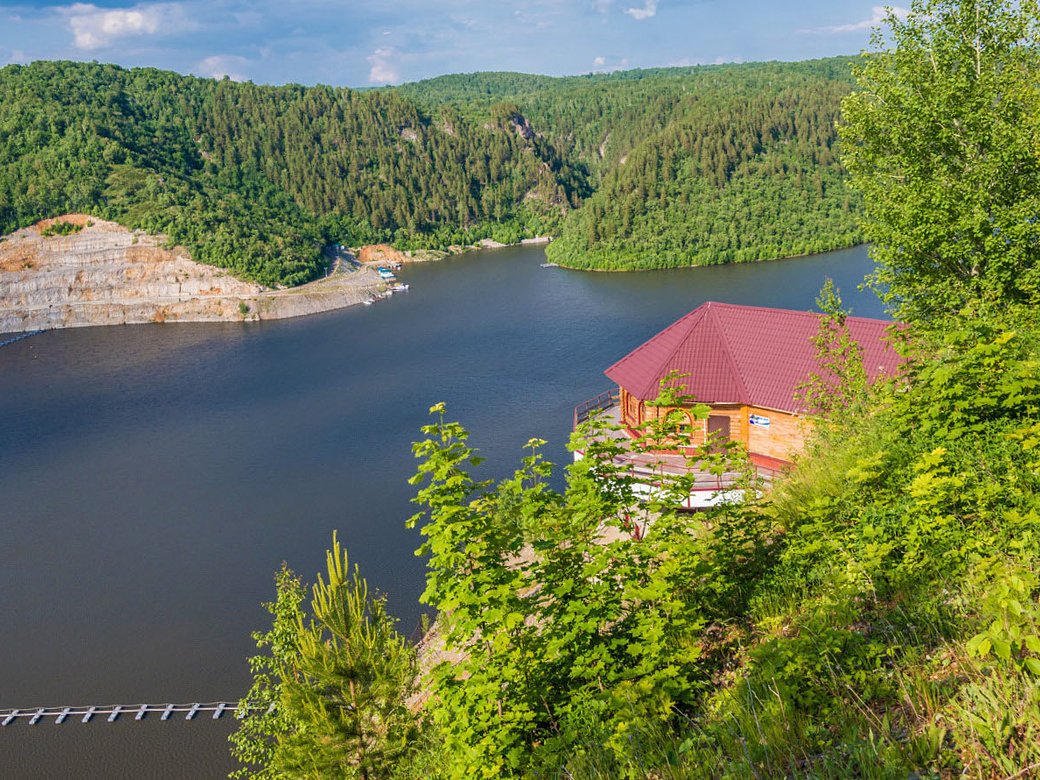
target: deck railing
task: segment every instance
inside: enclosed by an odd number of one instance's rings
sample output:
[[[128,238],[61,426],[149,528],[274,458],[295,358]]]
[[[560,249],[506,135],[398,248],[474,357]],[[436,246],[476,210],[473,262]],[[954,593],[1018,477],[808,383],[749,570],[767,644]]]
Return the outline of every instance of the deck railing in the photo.
[[[585,422],[594,413],[611,407],[619,403],[619,389],[614,388],[604,391],[574,407],[574,426],[576,428],[581,423]]]

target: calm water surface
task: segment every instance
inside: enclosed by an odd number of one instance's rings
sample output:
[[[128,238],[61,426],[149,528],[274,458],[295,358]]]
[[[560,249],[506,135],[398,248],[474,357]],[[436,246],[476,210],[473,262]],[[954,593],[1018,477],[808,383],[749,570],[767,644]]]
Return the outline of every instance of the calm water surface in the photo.
[[[550,440],[549,456],[563,463],[573,405],[609,386],[602,370],[677,318],[707,300],[809,309],[825,277],[833,277],[856,314],[882,317],[881,303],[856,288],[870,267],[864,248],[766,264],[624,274],[592,274],[540,268],[541,248],[515,248],[474,254],[403,271],[413,290],[376,305],[283,322],[130,326],[53,331],[0,349],[0,707],[237,699],[250,684],[245,659],[254,650],[249,632],[265,627],[266,614],[258,605],[273,598],[273,574],[283,560],[312,580],[335,528],[373,587],[386,593],[405,633],[412,633],[420,619],[423,567],[413,553],[420,537],[405,528],[414,463],[410,449],[431,404],[441,401],[470,428],[494,475],[504,475],[518,462],[523,442],[536,435]],[[0,729],[0,777],[222,777],[232,768],[225,745],[233,721],[158,722],[19,724]]]

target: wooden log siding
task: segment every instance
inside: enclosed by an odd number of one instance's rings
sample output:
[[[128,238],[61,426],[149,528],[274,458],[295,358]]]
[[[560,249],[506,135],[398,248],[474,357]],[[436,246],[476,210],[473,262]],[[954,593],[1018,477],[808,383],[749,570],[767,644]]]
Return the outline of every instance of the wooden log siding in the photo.
[[[802,416],[779,410],[733,404],[715,404],[710,406],[712,416],[724,416],[730,419],[730,439],[745,446],[748,452],[790,462],[793,455],[802,451],[811,423]],[[656,419],[678,407],[661,408],[647,405],[624,388],[620,388],[620,399],[623,423],[631,428],[636,428],[647,421]],[[691,420],[692,431],[691,446],[703,445],[707,431],[707,420]],[[750,415],[769,418],[770,426],[750,425]]]
[[[729,440],[741,443],[746,448],[748,444],[748,415],[746,406],[731,404],[711,405],[711,416],[729,417]],[[704,424],[706,429],[707,420]]]
[[[644,402],[621,387],[619,393],[621,412],[621,419],[624,425],[634,429],[649,421],[659,419],[675,409],[686,413],[691,429],[691,446],[699,446],[704,443],[707,433],[707,420],[694,419],[689,407],[655,407]],[[741,407],[734,405],[712,406],[712,414],[721,414],[731,418],[731,438],[747,445],[747,418],[745,413],[741,421]]]
[[[620,402],[622,414],[622,421],[629,427],[634,428],[638,426],[643,422],[642,415],[642,410],[643,404],[637,397],[629,393],[625,388],[620,387]]]
[[[748,420],[752,414],[770,419],[770,426],[748,425],[748,436],[746,443],[749,452],[783,460],[790,461],[793,455],[801,452],[804,448],[806,439],[811,427],[810,421],[805,417],[787,412],[755,407],[746,407],[748,411]]]

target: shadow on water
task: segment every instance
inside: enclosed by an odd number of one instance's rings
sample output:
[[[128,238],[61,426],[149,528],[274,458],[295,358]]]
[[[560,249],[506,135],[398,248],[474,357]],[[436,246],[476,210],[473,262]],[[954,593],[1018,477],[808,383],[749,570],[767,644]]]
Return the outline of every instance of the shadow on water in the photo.
[[[334,528],[373,586],[387,594],[406,634],[419,622],[423,567],[413,553],[420,537],[402,525],[411,512],[412,445],[432,403],[446,400],[451,416],[464,421],[498,477],[516,465],[524,442],[536,435],[549,440],[550,459],[564,463],[573,405],[607,387],[603,369],[678,317],[707,300],[809,309],[826,275],[833,277],[858,315],[880,316],[880,303],[855,289],[870,266],[864,248],[768,264],[626,274],[590,274],[540,268],[541,248],[513,248],[410,267],[401,272],[413,289],[376,305],[283,322],[134,326],[49,332],[0,349],[0,581],[5,660],[0,675],[0,707],[236,699],[249,684],[245,658],[253,651],[249,633],[266,625],[260,603],[273,597],[273,575],[283,559],[307,579],[319,569]],[[0,776],[58,776],[72,772],[89,776],[218,777],[228,772],[225,742],[230,722],[54,724],[0,729]]]

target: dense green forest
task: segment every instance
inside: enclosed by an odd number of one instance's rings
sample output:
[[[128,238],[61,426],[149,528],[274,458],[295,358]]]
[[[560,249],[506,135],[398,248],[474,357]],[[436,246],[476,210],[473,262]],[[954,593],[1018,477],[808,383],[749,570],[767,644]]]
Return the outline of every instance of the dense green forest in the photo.
[[[560,236],[549,250],[554,261],[577,267],[632,268],[762,259],[851,245],[861,239],[855,224],[857,204],[832,149],[839,100],[850,89],[849,58],[818,61],[650,70],[569,78],[500,74],[450,76],[393,89],[361,91],[323,87],[272,87],[201,79],[155,70],[69,62],[43,62],[0,69],[0,233],[68,211],[82,211],[161,233],[190,248],[195,258],[267,284],[297,284],[321,273],[321,243],[389,241],[402,248],[443,248],[488,237],[507,242],[539,233]]]
[[[269,777],[449,778],[542,777],[577,778],[1027,778],[1040,776],[1040,248],[1036,190],[1040,174],[1040,4],[1031,0],[914,0],[907,15],[888,12],[882,46],[857,69],[857,90],[843,101],[842,131],[853,185],[866,196],[864,228],[879,264],[873,281],[902,322],[889,335],[906,360],[902,372],[871,385],[833,285],[824,285],[816,345],[819,368],[803,387],[813,429],[807,448],[767,490],[739,444],[717,440],[692,448],[691,465],[713,474],[744,473],[742,496],[695,514],[682,509],[694,476],[660,468],[649,491],[616,457],[623,450],[651,453],[691,444],[689,420],[710,412],[668,378],[657,401],[663,412],[629,439],[604,417],[579,426],[571,445],[585,456],[567,467],[565,488],[558,491],[535,438],[512,477],[496,483],[473,476],[481,460],[466,430],[437,403],[414,446],[417,515],[428,576],[423,600],[438,613],[428,645],[412,653],[335,539],[326,570],[310,593],[291,571],[279,572],[270,631],[258,634],[257,673],[233,741],[245,775]]]
[[[633,149],[686,113],[699,101],[710,101],[701,108],[707,112],[714,111],[724,97],[743,102],[761,94],[791,89],[806,95],[836,86],[841,95],[851,89],[853,57],[839,57],[795,63],[777,62],[631,70],[560,78],[514,73],[482,73],[449,75],[395,87],[393,91],[432,111],[444,105],[478,120],[496,106],[516,105],[539,132],[544,134],[561,154],[587,167],[597,184],[601,174],[617,165]]]
[[[296,284],[320,273],[320,244],[327,239],[360,242],[389,239],[402,246],[444,246],[491,235],[508,240],[555,229],[564,211],[578,203],[586,188],[581,174],[562,162],[545,140],[518,135],[507,116],[498,125],[466,123],[446,109],[433,118],[396,94],[320,87],[272,87],[199,79],[156,70],[64,62],[46,62],[0,69],[0,231],[5,233],[46,216],[80,210],[165,234],[190,248],[195,258],[267,284]]]
[[[851,57],[798,63],[773,63],[644,70],[558,79],[505,73],[446,76],[398,88],[397,92],[430,107],[447,105],[470,117],[503,106],[519,112],[566,157],[587,170],[595,191],[582,208],[572,212],[548,252],[551,260],[571,267],[606,269],[656,268],[768,259],[850,246],[863,240],[857,224],[859,198],[845,187],[845,174],[834,148],[840,99],[852,88]]]

